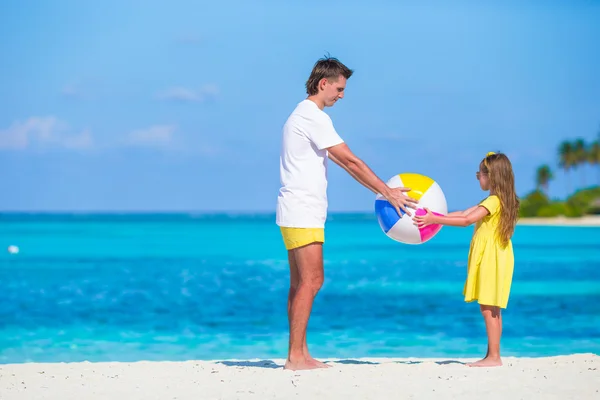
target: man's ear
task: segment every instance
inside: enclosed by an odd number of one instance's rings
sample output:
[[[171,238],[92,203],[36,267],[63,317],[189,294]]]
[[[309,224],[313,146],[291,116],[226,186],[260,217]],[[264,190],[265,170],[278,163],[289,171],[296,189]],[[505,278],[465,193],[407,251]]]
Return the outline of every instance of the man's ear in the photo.
[[[327,78],[322,78],[319,82],[318,87],[322,90],[324,90],[325,86],[328,81],[327,82]]]

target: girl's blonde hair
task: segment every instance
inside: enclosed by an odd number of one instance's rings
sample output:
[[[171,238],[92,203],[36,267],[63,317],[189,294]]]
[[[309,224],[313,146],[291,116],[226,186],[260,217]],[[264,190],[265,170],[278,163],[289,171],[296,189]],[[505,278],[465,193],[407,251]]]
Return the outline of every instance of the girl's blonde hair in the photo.
[[[489,152],[481,163],[481,170],[489,177],[490,188],[491,192],[498,196],[501,205],[499,225],[496,233],[501,245],[506,248],[513,234],[518,218],[520,201],[516,194],[514,175],[511,162],[505,154]]]

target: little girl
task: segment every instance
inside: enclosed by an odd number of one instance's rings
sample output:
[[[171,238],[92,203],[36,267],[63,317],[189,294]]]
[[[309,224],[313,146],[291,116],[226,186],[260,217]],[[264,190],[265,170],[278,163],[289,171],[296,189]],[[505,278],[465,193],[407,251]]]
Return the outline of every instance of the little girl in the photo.
[[[514,257],[511,239],[518,219],[519,200],[515,192],[514,175],[510,161],[505,155],[489,152],[481,162],[476,176],[482,190],[490,191],[490,195],[477,205],[463,211],[452,212],[445,216],[437,216],[428,211],[425,215],[413,217],[415,224],[419,227],[435,224],[464,227],[476,223],[469,251],[467,276],[463,291],[465,302],[478,301],[485,322],[488,340],[488,349],[485,358],[469,365],[479,367],[501,366],[500,341],[502,330],[501,308],[507,307],[511,287],[514,264]]]

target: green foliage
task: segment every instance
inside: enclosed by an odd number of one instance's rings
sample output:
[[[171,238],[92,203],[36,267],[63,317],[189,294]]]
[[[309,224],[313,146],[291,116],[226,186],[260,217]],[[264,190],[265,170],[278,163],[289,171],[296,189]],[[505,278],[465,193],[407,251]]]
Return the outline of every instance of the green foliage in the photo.
[[[590,148],[588,154],[588,162],[593,165],[597,165],[600,164],[600,141],[596,141],[590,145]]]
[[[575,146],[570,142],[566,141],[561,143],[558,150],[559,156],[559,166],[566,171],[573,167],[576,163],[576,159]]]
[[[600,215],[600,198],[596,198],[598,199],[594,200],[588,209],[587,213],[590,215]]]
[[[547,165],[541,165],[536,171],[536,185],[538,189],[543,188],[547,190],[549,182],[554,178],[553,173],[549,166]]]
[[[538,211],[544,207],[548,206],[551,203],[545,193],[539,190],[535,190],[519,200],[521,200],[519,215],[521,217],[534,217],[538,215]]]
[[[553,171],[549,165],[545,164],[536,168],[535,181],[537,189],[521,199],[520,217],[551,217],[563,215],[569,217],[576,217],[588,214],[600,214],[600,186],[592,187],[577,191],[563,201],[550,201],[542,190],[547,193],[549,184],[554,178]],[[570,186],[572,181],[568,174],[572,168],[581,175],[581,186],[585,186],[585,168],[578,168],[589,165],[597,169],[598,173],[598,184],[600,185],[600,131],[597,140],[587,144],[582,137],[572,141],[566,140],[559,144],[558,151],[558,165],[564,172],[566,176],[567,192],[571,191]]]
[[[537,211],[536,216],[541,217],[548,217],[567,216],[570,212],[566,203],[562,202],[558,202],[554,203],[551,203],[547,205],[543,206]]]
[[[550,201],[543,191],[536,190],[521,199],[521,203],[519,217],[554,217],[558,216],[577,217],[593,213],[600,213],[600,187],[594,187],[578,191],[571,196],[564,202],[554,201]]]
[[[572,216],[581,216],[587,214],[591,211],[592,205],[595,204],[596,200],[600,199],[600,187],[594,187],[578,191],[571,196],[567,199],[567,203],[569,207],[572,211]]]
[[[572,145],[572,150],[573,154],[572,157],[575,165],[579,165],[583,164],[587,162],[588,154],[587,146],[584,140],[580,138],[575,141]]]

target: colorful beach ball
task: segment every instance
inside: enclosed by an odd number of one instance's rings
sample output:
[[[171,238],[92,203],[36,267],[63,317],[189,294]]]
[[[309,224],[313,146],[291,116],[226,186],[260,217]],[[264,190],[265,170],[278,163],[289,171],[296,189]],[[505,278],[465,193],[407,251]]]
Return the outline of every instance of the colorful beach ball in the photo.
[[[441,230],[441,225],[430,225],[420,229],[414,225],[413,219],[402,211],[402,219],[396,210],[382,195],[378,194],[375,201],[375,210],[380,227],[387,236],[399,242],[407,244],[419,244],[427,242]],[[408,187],[412,190],[406,193],[408,196],[418,200],[417,209],[410,209],[412,215],[423,215],[427,213],[423,208],[427,208],[433,213],[439,215],[447,215],[447,202],[441,187],[432,179],[426,176],[415,173],[403,173],[398,175],[393,176],[387,183],[391,188],[400,187]]]

